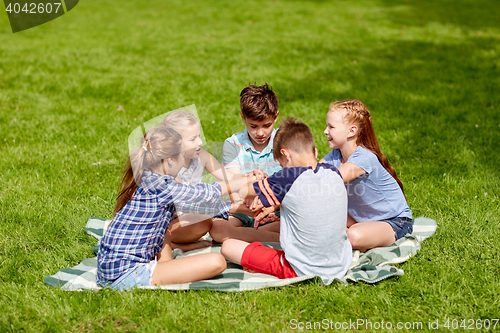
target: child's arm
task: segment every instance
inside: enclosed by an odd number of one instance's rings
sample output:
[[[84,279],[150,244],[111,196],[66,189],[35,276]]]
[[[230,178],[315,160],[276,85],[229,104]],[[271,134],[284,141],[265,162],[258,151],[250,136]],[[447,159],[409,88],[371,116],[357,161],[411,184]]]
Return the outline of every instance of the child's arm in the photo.
[[[235,143],[231,142],[229,137],[224,143],[223,146],[223,150],[222,163],[225,168],[229,173],[235,174],[241,174],[240,162],[238,158],[239,147],[237,147]]]
[[[229,213],[235,214],[236,213],[242,213],[249,216],[253,217],[255,213],[254,211],[250,210],[244,202],[241,201],[237,203],[232,203],[230,208]]]
[[[169,204],[174,204],[178,210],[194,214],[208,214],[213,217],[222,217],[227,219],[227,213],[243,213],[250,216],[254,216],[255,212],[251,211],[244,202],[236,203],[231,203],[220,199],[221,196],[227,195],[227,188],[224,182],[219,183],[222,190],[212,184],[207,184],[203,183],[194,185],[186,185],[177,182],[173,182],[168,189],[164,191],[158,196],[160,204],[164,205]],[[246,186],[247,177],[231,182],[234,186],[235,182],[245,181],[244,183]],[[251,181],[256,177],[248,179]]]
[[[205,151],[206,150],[201,150],[200,157],[203,167],[212,175],[220,181],[232,180],[238,177],[242,177],[244,176],[239,174],[239,167],[238,170],[238,175],[231,170],[225,168],[221,165],[217,159],[213,157],[210,153]]]
[[[338,169],[338,170],[342,176],[344,183],[347,183],[361,176],[367,172],[360,167],[352,163],[343,163]]]
[[[157,193],[158,202],[160,206],[175,205],[176,210],[194,214],[207,214],[213,217],[218,216],[226,216],[230,209],[231,203],[220,199],[223,194],[219,186],[214,186],[214,184],[210,184],[202,183],[194,185],[187,185],[174,181],[164,183],[160,183],[156,189]]]
[[[242,193],[245,195],[251,191],[253,191],[253,196],[256,195],[252,185],[255,180],[256,182],[256,177],[252,174],[244,174],[243,177],[239,177],[230,181],[224,182],[223,181],[219,182],[222,190],[222,196],[237,194],[239,191],[240,197]],[[244,198],[246,197],[241,197]]]
[[[254,176],[254,181],[247,183],[247,186],[243,186],[239,189],[238,193],[241,198],[245,200],[246,199],[252,199],[257,196],[257,194],[254,189],[253,184],[256,180],[257,181],[256,177],[252,174],[253,178]]]

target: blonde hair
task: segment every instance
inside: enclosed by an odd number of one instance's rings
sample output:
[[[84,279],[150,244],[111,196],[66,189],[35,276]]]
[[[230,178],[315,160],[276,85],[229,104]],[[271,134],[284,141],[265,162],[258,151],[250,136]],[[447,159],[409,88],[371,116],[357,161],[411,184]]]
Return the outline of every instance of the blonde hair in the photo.
[[[171,128],[159,127],[151,129],[146,133],[141,141],[142,145],[132,153],[128,162],[127,166],[122,172],[124,175],[121,184],[121,189],[117,197],[117,203],[114,210],[114,214],[124,207],[127,202],[132,198],[138,186],[142,182],[142,178],[145,171],[158,164],[163,160],[169,157],[177,159],[182,151],[182,138],[180,134]]]
[[[166,127],[171,128],[177,130],[193,126],[199,123],[196,117],[192,113],[184,111],[175,111],[168,114],[165,118],[160,124],[161,127]]]
[[[382,165],[393,177],[397,182],[404,194],[403,184],[397,176],[394,168],[390,164],[387,158],[381,151],[372,123],[372,119],[369,111],[365,105],[359,100],[347,100],[345,101],[330,103],[329,112],[339,111],[344,112],[343,120],[344,119],[348,125],[355,125],[358,127],[358,131],[356,141],[356,145],[361,146],[369,150],[375,154]]]

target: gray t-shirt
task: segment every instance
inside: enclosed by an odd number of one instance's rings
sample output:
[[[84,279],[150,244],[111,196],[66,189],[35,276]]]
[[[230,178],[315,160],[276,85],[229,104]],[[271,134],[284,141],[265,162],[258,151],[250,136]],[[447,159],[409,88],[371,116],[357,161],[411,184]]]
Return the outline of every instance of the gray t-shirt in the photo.
[[[348,207],[348,211],[352,218],[358,222],[373,221],[381,221],[397,217],[405,217],[412,218],[412,213],[409,207],[402,191],[394,177],[383,167],[374,153],[360,146],[354,152],[345,163],[351,163],[363,169],[366,173],[346,184],[349,200]],[[323,158],[325,162],[338,168],[341,164],[341,153],[339,149],[335,149]]]
[[[295,167],[282,169],[271,176],[254,184],[255,189],[264,206],[268,207],[281,204],[280,244],[285,253],[285,257],[298,276],[305,275],[312,275],[319,276],[324,279],[342,278],[349,268],[352,258],[352,248],[346,233],[347,209],[347,196],[343,180],[335,167],[327,164],[318,164],[315,170],[310,167]]]

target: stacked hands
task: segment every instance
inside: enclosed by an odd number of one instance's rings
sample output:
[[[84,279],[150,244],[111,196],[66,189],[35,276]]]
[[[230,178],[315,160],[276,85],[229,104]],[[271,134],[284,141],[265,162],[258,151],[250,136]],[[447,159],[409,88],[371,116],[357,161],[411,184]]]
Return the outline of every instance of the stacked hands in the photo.
[[[254,228],[258,229],[259,226],[271,222],[280,221],[280,217],[276,216],[275,212],[280,207],[278,206],[264,207],[261,201],[258,196],[253,197],[248,197],[239,204],[243,205],[243,203],[250,212],[244,212],[250,216],[254,216],[255,221],[254,224]],[[263,171],[258,169],[246,174],[249,186],[253,186],[253,183],[264,179],[269,176]],[[240,197],[245,199],[245,196],[240,189]]]

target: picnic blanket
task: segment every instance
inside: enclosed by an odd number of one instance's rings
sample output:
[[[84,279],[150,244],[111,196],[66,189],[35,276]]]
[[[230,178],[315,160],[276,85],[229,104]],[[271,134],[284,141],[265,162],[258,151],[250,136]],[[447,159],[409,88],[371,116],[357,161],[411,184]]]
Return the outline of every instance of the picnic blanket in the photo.
[[[302,276],[294,278],[282,279],[265,274],[244,272],[240,265],[228,263],[227,269],[222,273],[210,279],[190,283],[147,287],[140,287],[144,289],[189,290],[208,289],[227,292],[253,290],[271,287],[278,287],[300,283],[305,281],[329,285],[333,283],[345,283],[362,281],[368,283],[375,283],[393,276],[400,276],[404,274],[403,270],[392,265],[404,262],[416,254],[421,248],[421,242],[434,234],[437,228],[436,221],[423,217],[419,217],[413,220],[413,233],[400,239],[390,246],[371,249],[364,253],[353,251],[353,260],[349,270],[342,279],[323,280],[314,276]],[[88,289],[93,290],[102,289],[96,284],[97,264],[97,257],[85,259],[77,266],[60,270],[56,274],[46,277],[44,282],[48,285],[71,291]],[[85,232],[100,241],[110,221],[92,217],[88,221],[85,228]],[[205,248],[186,252],[179,249],[173,249],[173,258],[177,258],[209,252],[220,252],[220,244]],[[267,246],[279,249],[279,243],[263,243]],[[97,252],[98,247],[94,247],[94,252]]]

